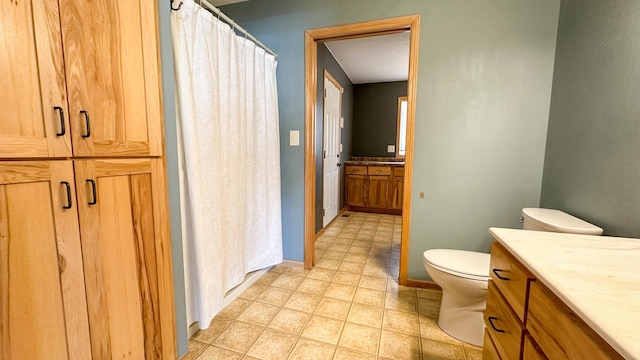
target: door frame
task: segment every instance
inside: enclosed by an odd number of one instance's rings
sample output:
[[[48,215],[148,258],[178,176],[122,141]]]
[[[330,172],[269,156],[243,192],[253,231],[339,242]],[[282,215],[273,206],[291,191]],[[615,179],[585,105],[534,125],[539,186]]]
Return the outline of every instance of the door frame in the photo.
[[[336,87],[340,94],[340,98],[338,110],[339,115],[338,124],[338,144],[342,144],[342,140],[341,137],[342,133],[342,129],[340,125],[342,121],[342,110],[343,94],[344,90],[341,84],[325,69],[323,73],[323,88],[325,92],[326,90],[324,79],[326,78],[330,82]],[[340,212],[340,184],[341,186],[340,177],[340,170],[338,170],[337,185],[337,210],[337,214],[341,213]],[[325,150],[324,148],[326,133],[325,134],[324,120],[326,108],[326,95],[323,98],[323,120],[322,118],[323,126],[323,145],[322,149]],[[324,209],[324,194],[325,190],[324,175],[324,167],[325,159],[323,155],[322,164],[323,174],[322,178],[323,204],[323,211]],[[338,161],[341,161],[342,151],[339,150],[339,157]],[[323,224],[323,229],[325,226],[324,224],[325,220],[323,214],[322,220]]]
[[[403,285],[407,284],[407,270],[411,199],[411,190],[413,158],[417,80],[420,21],[420,15],[405,16],[309,30],[305,31],[305,206],[304,243],[304,265],[306,269],[311,269],[315,261],[315,215],[316,171],[315,167],[316,149],[317,67],[317,44],[328,41],[395,33],[410,30],[409,68],[407,92],[408,101],[407,130],[405,165],[405,187],[403,197],[402,230],[400,251],[399,284]]]

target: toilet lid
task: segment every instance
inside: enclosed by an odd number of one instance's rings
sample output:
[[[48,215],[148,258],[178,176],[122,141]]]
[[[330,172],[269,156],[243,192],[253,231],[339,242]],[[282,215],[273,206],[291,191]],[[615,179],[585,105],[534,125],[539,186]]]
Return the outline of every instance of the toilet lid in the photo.
[[[490,255],[485,253],[469,251],[449,249],[431,249],[423,253],[424,260],[435,267],[439,268],[444,271],[456,274],[465,275],[476,277],[484,277],[489,278],[490,264]]]

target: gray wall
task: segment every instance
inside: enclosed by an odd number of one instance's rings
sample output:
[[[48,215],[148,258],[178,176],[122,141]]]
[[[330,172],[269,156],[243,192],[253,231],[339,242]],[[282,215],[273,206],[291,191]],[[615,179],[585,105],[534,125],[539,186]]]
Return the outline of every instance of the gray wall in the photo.
[[[170,11],[168,1],[159,1],[160,46],[162,67],[163,96],[165,127],[166,169],[168,176],[168,185],[170,208],[170,219],[174,281],[174,295],[178,353],[178,358],[188,352],[188,337],[187,330],[184,271],[182,251],[180,204],[179,191],[178,164],[177,152],[176,121],[175,86],[172,40],[171,36]]]
[[[391,153],[387,152],[387,145],[396,145],[397,125],[398,97],[407,96],[407,81],[361,84],[354,85],[354,89],[353,156],[378,157],[395,157],[395,152]]]
[[[422,263],[422,253],[425,249],[442,247],[488,251],[491,238],[487,231],[490,226],[519,227],[518,219],[521,207],[539,205],[559,6],[559,0],[403,0],[391,1],[379,0],[323,1],[301,0],[254,0],[223,7],[224,11],[279,54],[278,79],[281,131],[281,139],[287,139],[289,129],[304,129],[304,30],[411,14],[421,14],[420,55],[418,67],[418,83],[409,256],[409,277],[428,278]],[[285,259],[303,260],[304,233],[304,146],[290,148],[284,141],[281,146],[283,241]],[[419,192],[425,192],[425,199],[419,199]]]
[[[606,235],[640,237],[640,46],[640,1],[563,0],[560,13],[556,56],[541,202],[541,206],[561,209],[603,227]]]
[[[343,149],[340,161],[343,162],[350,159],[352,155],[352,142],[351,137],[353,125],[353,85],[351,81],[324,44],[319,44],[317,48],[317,85],[316,140],[316,208],[315,231],[316,233],[322,229],[323,221],[322,213],[323,203],[323,171],[322,167],[323,133],[323,92],[324,86],[323,82],[324,72],[325,68],[343,88],[342,101],[342,107],[341,111],[344,118],[344,127],[341,132],[341,141],[343,145]],[[344,208],[344,166],[340,170],[340,196],[339,209]]]

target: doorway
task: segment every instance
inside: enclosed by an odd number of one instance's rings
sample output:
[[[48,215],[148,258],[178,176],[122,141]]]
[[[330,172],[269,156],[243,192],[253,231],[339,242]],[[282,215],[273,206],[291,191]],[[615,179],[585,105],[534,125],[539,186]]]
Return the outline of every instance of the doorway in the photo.
[[[314,248],[316,207],[315,200],[316,186],[315,182],[316,176],[315,160],[316,156],[316,119],[317,55],[317,45],[324,42],[352,38],[374,36],[410,30],[409,63],[409,74],[407,84],[407,109],[405,172],[403,201],[402,230],[400,253],[399,283],[405,286],[407,279],[407,268],[411,199],[411,181],[412,175],[416,93],[417,81],[418,47],[420,15],[412,15],[397,18],[385,19],[318,29],[309,30],[305,32],[305,204],[304,259],[305,268],[309,269],[313,267],[315,259]]]
[[[323,198],[322,217],[323,229],[338,215],[340,191],[340,155],[341,151],[340,147],[341,129],[340,125],[342,96],[343,88],[334,78],[329,72],[325,70],[323,82],[324,93],[323,98],[323,168]]]

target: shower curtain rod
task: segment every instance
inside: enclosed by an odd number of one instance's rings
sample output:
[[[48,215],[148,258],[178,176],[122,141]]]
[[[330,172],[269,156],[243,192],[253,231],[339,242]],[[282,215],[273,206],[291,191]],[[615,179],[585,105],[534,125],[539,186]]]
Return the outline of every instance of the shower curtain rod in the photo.
[[[238,31],[248,38],[254,42],[268,53],[272,55],[277,59],[278,55],[272,50],[265,45],[243,28],[225,14],[222,11],[211,4],[206,0],[195,0],[197,3],[211,12],[219,18],[231,25],[233,29]],[[173,11],[177,11],[181,9],[183,3],[181,0],[177,8],[173,7],[173,0],[169,0],[171,4],[171,8]]]

